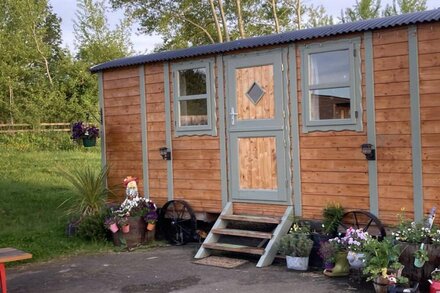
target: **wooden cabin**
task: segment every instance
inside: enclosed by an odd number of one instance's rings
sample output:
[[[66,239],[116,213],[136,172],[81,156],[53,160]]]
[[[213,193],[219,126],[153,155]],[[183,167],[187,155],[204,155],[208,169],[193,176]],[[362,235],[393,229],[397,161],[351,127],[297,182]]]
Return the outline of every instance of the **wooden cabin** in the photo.
[[[131,175],[140,178],[140,189],[160,206],[171,199],[184,199],[197,213],[220,214],[245,214],[276,215],[284,219],[292,208],[295,215],[308,219],[319,219],[326,203],[339,201],[344,208],[370,211],[385,223],[395,223],[402,207],[409,215],[419,219],[440,202],[440,9],[422,12],[238,40],[230,42],[119,59],[94,66],[90,71],[98,73],[100,106],[102,113],[102,161],[111,167],[108,179],[109,185],[119,184],[124,176]],[[170,153],[170,160],[163,160],[159,148]],[[286,231],[287,223],[278,230]],[[214,235],[207,238],[215,242]]]

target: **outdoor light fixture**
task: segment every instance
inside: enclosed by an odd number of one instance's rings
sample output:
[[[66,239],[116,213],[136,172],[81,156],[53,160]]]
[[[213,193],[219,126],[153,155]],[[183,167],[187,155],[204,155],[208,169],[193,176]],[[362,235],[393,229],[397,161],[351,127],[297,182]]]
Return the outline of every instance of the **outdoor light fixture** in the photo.
[[[167,147],[162,147],[160,149],[159,148],[160,154],[164,160],[171,160],[171,153]]]
[[[362,152],[365,156],[367,160],[375,160],[375,149],[374,149],[372,144],[362,144],[361,146],[361,150]]]

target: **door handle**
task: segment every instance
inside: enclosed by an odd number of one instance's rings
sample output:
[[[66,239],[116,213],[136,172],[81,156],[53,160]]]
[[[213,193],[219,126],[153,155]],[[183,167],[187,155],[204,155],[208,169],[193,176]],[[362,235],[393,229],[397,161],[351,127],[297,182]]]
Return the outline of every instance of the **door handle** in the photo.
[[[231,118],[231,125],[235,125],[235,116],[236,116],[239,114],[235,112],[233,107],[231,107],[231,110],[229,114],[230,114]]]

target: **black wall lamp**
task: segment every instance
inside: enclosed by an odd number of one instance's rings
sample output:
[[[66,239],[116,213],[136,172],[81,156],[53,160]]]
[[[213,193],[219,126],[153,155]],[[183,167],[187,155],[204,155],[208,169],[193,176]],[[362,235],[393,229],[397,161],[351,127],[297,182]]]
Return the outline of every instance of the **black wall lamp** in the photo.
[[[362,144],[361,146],[361,150],[362,152],[365,156],[367,160],[375,160],[375,149],[374,149],[372,144]]]
[[[171,153],[167,147],[162,147],[158,150],[160,151],[160,155],[162,156],[163,160],[171,160]]]

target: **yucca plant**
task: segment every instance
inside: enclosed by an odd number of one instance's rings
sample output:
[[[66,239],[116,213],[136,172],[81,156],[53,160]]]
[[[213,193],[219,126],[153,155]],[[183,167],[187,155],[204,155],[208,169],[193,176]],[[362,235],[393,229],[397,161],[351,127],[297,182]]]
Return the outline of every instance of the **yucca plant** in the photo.
[[[77,168],[70,172],[60,169],[61,175],[72,184],[74,195],[63,202],[60,206],[62,206],[68,203],[72,206],[67,211],[68,214],[74,216],[78,216],[80,220],[88,216],[95,216],[101,213],[104,208],[109,191],[105,184],[108,171],[108,167],[104,167],[100,170],[88,165],[81,168]]]

